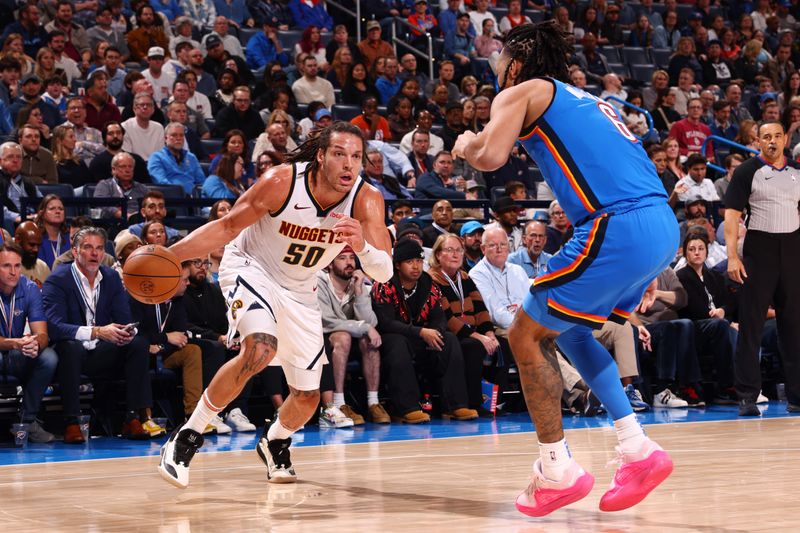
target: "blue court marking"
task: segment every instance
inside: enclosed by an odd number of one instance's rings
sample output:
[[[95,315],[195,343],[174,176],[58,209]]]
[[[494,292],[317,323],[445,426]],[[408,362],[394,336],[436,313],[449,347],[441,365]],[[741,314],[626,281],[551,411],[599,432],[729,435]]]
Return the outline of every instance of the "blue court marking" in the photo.
[[[386,425],[367,424],[353,429],[322,429],[310,424],[302,431],[293,436],[293,446],[311,446],[418,440],[532,432],[534,428],[527,414],[521,413],[493,420],[485,419],[465,422],[434,420],[430,424],[414,425],[405,425],[397,423]],[[118,438],[96,437],[83,445],[68,445],[58,442],[47,444],[29,444],[26,449],[0,448],[0,466],[56,462],[157,456],[166,437],[148,441],[131,441]],[[738,420],[745,421],[792,416],[787,414],[785,402],[772,401],[767,405],[759,405],[763,417],[738,417],[737,406],[710,406],[704,409],[659,409],[639,414],[639,420],[643,425],[694,422],[709,422]],[[254,433],[232,433],[228,435],[208,437],[201,452],[253,451],[261,430]],[[613,426],[610,418],[603,416],[588,418],[574,417],[564,417],[564,429],[574,429],[609,428]]]

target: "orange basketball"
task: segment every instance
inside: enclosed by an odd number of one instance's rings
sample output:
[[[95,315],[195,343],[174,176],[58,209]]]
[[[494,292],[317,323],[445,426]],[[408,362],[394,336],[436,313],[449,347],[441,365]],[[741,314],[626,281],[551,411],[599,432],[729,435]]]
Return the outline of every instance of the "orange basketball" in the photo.
[[[134,251],[126,260],[123,270],[123,278],[126,289],[136,300],[146,304],[158,304],[169,300],[177,291],[180,284],[182,268],[174,253],[161,245],[145,245]]]

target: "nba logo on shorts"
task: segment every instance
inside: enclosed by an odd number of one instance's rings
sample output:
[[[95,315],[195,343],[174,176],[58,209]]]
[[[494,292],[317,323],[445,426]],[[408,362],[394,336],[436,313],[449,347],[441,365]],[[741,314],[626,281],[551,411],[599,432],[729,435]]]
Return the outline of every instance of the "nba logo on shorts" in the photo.
[[[230,308],[231,310],[231,315],[234,320],[236,319],[237,310],[241,308],[242,308],[243,304],[242,300],[238,300],[233,301]]]

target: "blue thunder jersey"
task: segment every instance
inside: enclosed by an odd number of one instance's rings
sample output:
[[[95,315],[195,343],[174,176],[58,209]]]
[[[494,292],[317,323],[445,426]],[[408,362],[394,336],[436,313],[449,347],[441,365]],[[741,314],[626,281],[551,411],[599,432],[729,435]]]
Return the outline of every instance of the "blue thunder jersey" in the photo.
[[[666,202],[667,196],[655,169],[637,137],[631,133],[613,106],[582,90],[549,78],[543,78],[555,85],[553,99],[543,115],[520,133],[519,140],[536,163],[570,221],[576,225],[605,211],[613,211],[617,208],[632,208],[643,199],[650,197],[644,204]]]

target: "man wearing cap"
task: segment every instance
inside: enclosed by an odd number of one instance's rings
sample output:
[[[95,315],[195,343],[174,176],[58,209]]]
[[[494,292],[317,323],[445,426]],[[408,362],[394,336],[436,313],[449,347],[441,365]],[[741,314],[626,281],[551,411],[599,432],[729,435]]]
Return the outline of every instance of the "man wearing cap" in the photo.
[[[381,24],[376,20],[369,20],[366,25],[367,37],[358,44],[358,48],[361,55],[368,70],[370,69],[377,58],[382,57],[395,57],[394,49],[390,43],[381,39]]]
[[[441,396],[444,414],[455,420],[471,420],[478,417],[477,411],[468,409],[463,357],[458,339],[446,328],[446,319],[441,303],[442,293],[428,274],[423,271],[423,251],[421,246],[412,240],[402,238],[395,246],[393,253],[396,274],[387,282],[374,284],[372,291],[373,308],[378,320],[377,329],[382,338],[381,348],[382,366],[395,415],[403,422],[413,424],[431,421],[429,415],[421,411],[418,403],[421,397],[419,385],[416,378],[415,363],[423,365],[426,374],[430,375],[433,381],[441,380]]]
[[[317,75],[318,73],[318,66],[316,58],[312,55],[309,55],[303,59],[303,76],[294,82],[291,87],[293,93],[297,102],[301,104],[307,104],[314,101],[323,102],[328,109],[332,108],[335,103],[335,95],[333,86],[330,81]]]
[[[21,258],[21,266],[20,273],[33,282],[41,289],[44,282],[51,272],[46,262],[38,257],[39,249],[42,243],[42,230],[32,221],[24,221],[17,228],[14,235],[14,243],[20,247],[22,253]]]
[[[263,68],[272,61],[278,61],[284,66],[289,65],[289,56],[284,52],[277,33],[277,28],[272,20],[265,20],[263,27],[263,32],[253,35],[246,44],[245,55],[248,65],[251,69],[256,70]]]
[[[147,53],[147,62],[149,67],[142,72],[143,76],[150,82],[154,90],[154,99],[158,102],[169,98],[175,78],[172,74],[163,69],[165,57],[164,49],[160,47],[150,47]]]
[[[213,31],[204,37],[201,44],[207,53],[212,46],[209,43],[209,39],[213,36],[218,37],[220,41],[223,45],[223,49],[231,55],[235,57],[244,58],[244,51],[238,38],[228,33],[229,27],[229,20],[224,16],[218,15],[214,21]]]
[[[511,198],[507,196],[502,196],[497,199],[492,207],[493,215],[496,220],[486,226],[486,230],[493,229],[501,229],[507,235],[510,252],[514,252],[523,246],[523,233],[521,229],[518,225],[518,219],[519,213],[523,208],[519,205]]]
[[[463,121],[463,105],[459,101],[449,102],[446,108],[445,121],[445,125],[440,132],[444,145],[444,150],[451,150],[458,136],[465,132],[465,128]]]
[[[233,90],[233,103],[229,106],[225,107],[219,111],[215,118],[216,122],[215,127],[216,134],[221,138],[231,129],[241,129],[248,141],[257,139],[260,134],[264,131],[264,123],[259,113],[251,107],[251,93],[249,87],[245,86],[240,86]]]
[[[463,224],[460,231],[460,235],[464,242],[464,259],[463,266],[464,270],[468,271],[474,267],[483,257],[483,253],[481,249],[481,243],[484,229],[481,223],[475,220],[471,220]]]
[[[458,199],[462,200],[466,198],[465,193],[457,190],[455,181],[452,176],[453,168],[453,158],[449,151],[442,151],[435,156],[432,170],[421,175],[417,180],[415,191],[415,198],[422,199]]]
[[[253,74],[242,56],[235,55],[228,51],[220,37],[212,33],[205,39],[205,43],[207,54],[203,63],[202,68],[207,72],[214,74],[218,77],[225,68],[226,63],[231,60],[237,65],[239,79],[244,83],[248,84],[254,80]],[[233,36],[227,34],[227,37],[232,38],[238,42]]]
[[[478,56],[475,47],[475,39],[468,34],[467,29],[469,27],[471,14],[461,13],[457,18],[455,31],[446,35],[444,43],[444,53],[447,58],[452,61],[456,70],[456,79],[460,80],[463,76],[473,73],[472,59]],[[485,5],[489,3],[485,0],[480,0]],[[478,35],[482,34],[482,30],[478,29]],[[494,20],[493,15],[487,13],[491,16],[491,20]],[[477,14],[477,11],[473,11],[472,14]]]
[[[533,279],[545,271],[548,260],[553,256],[543,250],[547,240],[547,225],[541,221],[535,220],[528,223],[525,228],[524,241],[525,246],[521,247],[509,255],[508,262],[521,266],[525,271],[529,278]]]
[[[42,85],[42,80],[36,75],[32,73],[27,75],[22,78],[20,89],[21,94],[10,106],[9,111],[14,122],[21,108],[28,106],[35,107],[41,111],[43,120],[51,129],[64,121],[55,107],[41,99]]]
[[[439,200],[433,205],[432,214],[433,221],[431,225],[423,229],[423,242],[425,247],[432,247],[439,235],[451,233],[458,234],[458,229],[457,225],[453,223],[453,208],[451,203],[447,200]]]
[[[685,201],[699,196],[708,202],[720,201],[713,183],[710,179],[706,178],[707,168],[707,161],[705,157],[698,153],[690,155],[686,162],[686,166],[688,170],[687,175],[678,182],[678,186],[684,185],[686,191],[679,193],[678,200]]]

